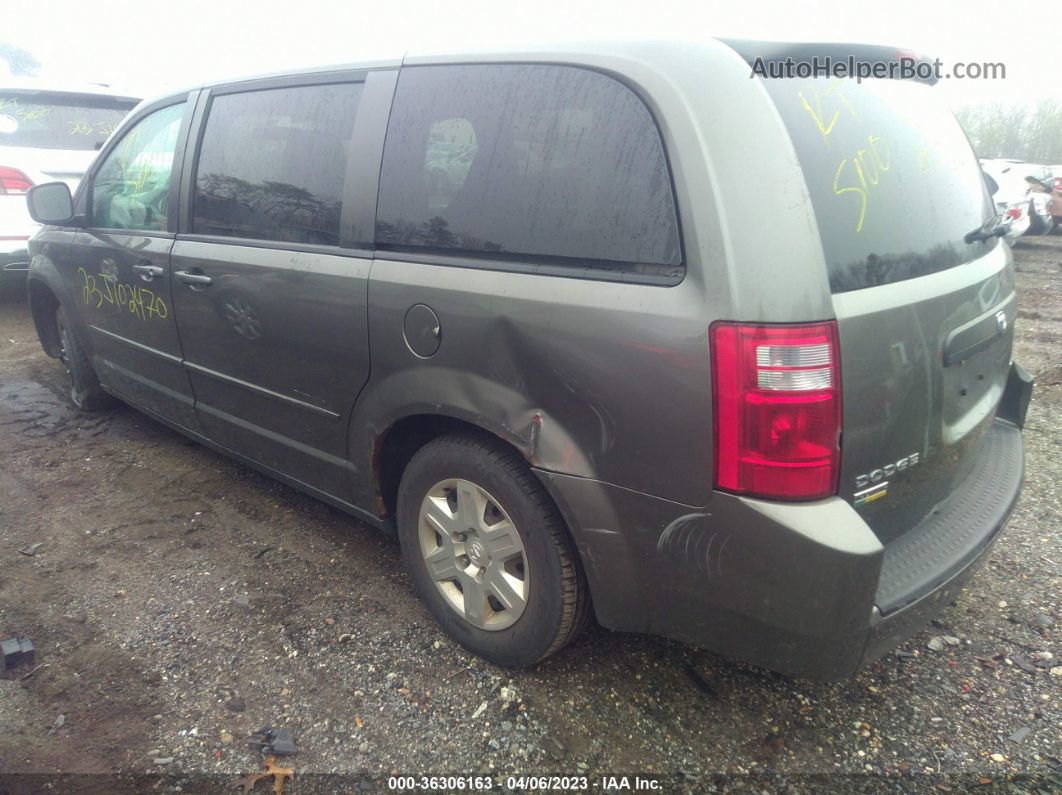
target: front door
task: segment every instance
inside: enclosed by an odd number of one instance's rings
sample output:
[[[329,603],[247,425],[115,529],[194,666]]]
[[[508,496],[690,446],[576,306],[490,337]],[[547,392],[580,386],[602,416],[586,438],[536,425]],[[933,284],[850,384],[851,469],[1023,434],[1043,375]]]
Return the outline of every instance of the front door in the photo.
[[[364,83],[354,78],[341,82],[238,87],[210,91],[191,187],[190,233],[179,235],[173,251],[174,304],[187,370],[196,394],[196,411],[205,436],[225,447],[326,494],[345,499],[349,496],[346,426],[355,400],[368,375],[367,280],[372,258],[340,245],[340,229],[355,118]]]
[[[94,367],[102,384],[125,400],[188,428],[197,429],[191,387],[181,363],[181,351],[170,295],[170,256],[176,225],[174,206],[177,193],[173,169],[178,143],[187,128],[190,103],[183,101],[153,111],[125,130],[90,178],[85,228],[74,235],[68,275],[80,317],[90,339]]]

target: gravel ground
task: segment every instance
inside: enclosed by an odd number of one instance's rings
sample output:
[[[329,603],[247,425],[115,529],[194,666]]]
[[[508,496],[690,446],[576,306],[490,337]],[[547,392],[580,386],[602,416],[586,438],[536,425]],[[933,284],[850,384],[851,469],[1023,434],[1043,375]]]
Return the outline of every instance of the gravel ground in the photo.
[[[0,303],[0,637],[24,633],[36,643],[38,669],[19,668],[0,676],[0,792],[218,791],[259,766],[261,755],[248,746],[248,736],[265,724],[291,728],[299,748],[285,792],[387,791],[387,775],[491,775],[500,790],[509,776],[549,773],[587,776],[591,791],[608,791],[604,775],[657,776],[664,791],[965,791],[1060,791],[1060,576],[1059,519],[1062,508],[1062,396],[1062,239],[1051,237],[1018,245],[1020,305],[1016,358],[1038,378],[1027,430],[1027,489],[1007,531],[959,600],[907,645],[845,683],[826,685],[788,679],[670,641],[591,629],[575,645],[530,671],[509,672],[472,657],[446,639],[411,592],[394,542],[354,520],[188,441],[127,407],[99,416],[78,416],[67,406],[61,366],[41,354],[24,300]],[[17,550],[40,543],[33,557]]]

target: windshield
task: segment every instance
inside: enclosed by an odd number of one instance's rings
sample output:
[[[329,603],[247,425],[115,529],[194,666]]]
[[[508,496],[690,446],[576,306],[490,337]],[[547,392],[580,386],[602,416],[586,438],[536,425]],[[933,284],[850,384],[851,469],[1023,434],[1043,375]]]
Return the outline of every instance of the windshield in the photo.
[[[0,92],[0,145],[45,149],[94,150],[101,145],[136,103],[132,100],[103,96],[68,95],[43,92]]]
[[[789,132],[802,167],[816,214],[833,292],[843,292],[925,275],[965,263],[984,255],[997,241],[966,243],[963,237],[990,221],[995,214],[986,192],[978,161],[957,122],[928,85],[907,80],[834,80],[808,78],[763,80]]]

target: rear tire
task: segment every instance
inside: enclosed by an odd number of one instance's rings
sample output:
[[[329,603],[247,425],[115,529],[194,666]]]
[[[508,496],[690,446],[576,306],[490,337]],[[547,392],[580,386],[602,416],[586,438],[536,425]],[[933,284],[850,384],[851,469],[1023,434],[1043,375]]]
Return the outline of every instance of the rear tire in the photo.
[[[589,612],[589,595],[577,556],[563,521],[548,494],[523,460],[507,447],[485,436],[454,434],[435,439],[419,450],[406,468],[399,488],[397,517],[402,553],[415,588],[445,632],[466,648],[492,662],[507,666],[528,666],[544,658],[568,644],[585,626]]]
[[[59,358],[66,368],[69,375],[71,387],[70,396],[72,403],[80,410],[88,412],[102,411],[114,406],[114,399],[103,391],[91,363],[72,326],[64,308],[60,306],[56,313],[56,319],[61,347]]]

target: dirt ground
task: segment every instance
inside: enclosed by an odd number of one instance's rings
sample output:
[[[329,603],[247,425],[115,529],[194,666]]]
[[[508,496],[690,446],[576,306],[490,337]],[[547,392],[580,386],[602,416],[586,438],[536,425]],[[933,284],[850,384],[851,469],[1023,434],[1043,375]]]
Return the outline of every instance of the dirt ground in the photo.
[[[1027,427],[1027,488],[1010,526],[962,597],[908,644],[847,682],[829,685],[787,679],[676,643],[593,628],[570,648],[530,671],[508,672],[474,658],[446,639],[410,590],[395,542],[358,522],[195,444],[127,407],[97,416],[75,414],[66,401],[63,368],[40,351],[24,300],[0,302],[0,637],[25,634],[36,644],[36,663],[0,675],[0,792],[214,792],[228,787],[262,760],[247,738],[264,724],[291,728],[298,746],[286,792],[387,791],[387,775],[493,775],[495,789],[505,789],[508,776],[548,773],[587,776],[590,791],[610,791],[602,775],[656,776],[665,791],[966,791],[1061,791],[1060,530],[1062,502],[1062,238],[1031,239],[1018,247],[1020,306],[1016,355],[1038,381]],[[937,635],[955,643],[928,648]],[[32,557],[18,550],[40,543]]]

